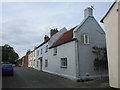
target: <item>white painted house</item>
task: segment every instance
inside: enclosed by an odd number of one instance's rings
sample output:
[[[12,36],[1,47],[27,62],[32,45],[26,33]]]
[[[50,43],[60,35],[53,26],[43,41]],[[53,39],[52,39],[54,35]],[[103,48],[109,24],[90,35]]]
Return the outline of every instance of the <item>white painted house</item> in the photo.
[[[120,35],[119,37],[120,31],[120,0],[115,0],[117,1],[113,3],[113,4],[107,13],[101,21],[101,22],[105,24],[106,34],[107,45],[108,59],[109,75],[109,80],[110,86],[116,88],[120,88],[120,55],[119,51],[120,53],[120,47],[119,49],[120,43]]]
[[[31,53],[28,55],[28,67],[33,68],[35,68],[35,50],[29,52]]]
[[[93,13],[92,8],[86,8],[84,12],[84,14],[85,16],[83,21],[78,25],[69,30],[68,31],[64,28],[59,31],[55,30],[51,30],[55,33],[50,38],[47,36],[45,36],[45,41],[41,44],[35,49],[36,66],[35,67],[36,69],[51,73],[65,77],[75,80],[79,79],[92,78],[101,77],[100,72],[94,70],[94,65],[93,63],[96,56],[91,52],[93,51],[92,47],[96,46],[100,47],[104,47],[106,46],[105,33],[96,20],[93,15]],[[102,70],[102,76],[106,76],[107,74],[107,70]]]

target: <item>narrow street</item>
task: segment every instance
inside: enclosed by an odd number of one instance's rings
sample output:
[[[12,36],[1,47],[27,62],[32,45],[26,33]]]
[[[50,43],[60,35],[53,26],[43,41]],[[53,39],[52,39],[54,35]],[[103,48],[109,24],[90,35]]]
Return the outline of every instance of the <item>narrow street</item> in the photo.
[[[29,68],[19,67],[14,67],[14,76],[3,76],[2,79],[2,88],[89,88],[93,87],[94,89],[95,85],[97,88],[97,85],[92,84],[92,85],[88,83],[80,82],[71,81],[71,80],[64,78],[54,75],[44,72]],[[99,86],[100,88],[100,85]]]

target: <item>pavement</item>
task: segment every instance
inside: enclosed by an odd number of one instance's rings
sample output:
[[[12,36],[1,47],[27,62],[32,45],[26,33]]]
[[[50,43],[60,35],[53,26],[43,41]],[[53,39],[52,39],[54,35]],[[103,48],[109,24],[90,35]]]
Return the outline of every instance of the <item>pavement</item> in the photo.
[[[66,78],[63,78],[59,76],[55,75],[45,72],[29,68],[21,67],[14,67],[14,76],[2,76],[2,86],[3,90],[5,88],[110,88],[108,82],[108,78],[97,79],[95,80],[83,82],[77,82],[70,80]]]

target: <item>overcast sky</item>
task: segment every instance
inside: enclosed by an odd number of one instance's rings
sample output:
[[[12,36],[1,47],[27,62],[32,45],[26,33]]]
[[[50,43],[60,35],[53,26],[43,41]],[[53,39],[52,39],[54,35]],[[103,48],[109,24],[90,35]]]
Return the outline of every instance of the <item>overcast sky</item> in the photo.
[[[33,48],[43,42],[43,39],[44,35],[49,35],[51,27],[52,28],[58,28],[58,30],[64,27],[66,27],[68,30],[73,27],[79,24],[84,18],[84,9],[92,5],[95,9],[93,13],[98,22],[99,22],[108,10],[112,4],[114,2],[88,2],[90,3],[84,2],[74,2],[76,3],[70,2],[55,2],[25,2],[5,2],[0,4],[0,13],[1,11],[0,16],[2,16],[2,21],[0,18],[0,38],[2,34],[2,44],[0,41],[0,45],[8,44],[12,46],[19,55],[21,58],[24,54],[25,56],[26,51],[29,49],[33,50]],[[103,28],[102,24],[100,24]]]

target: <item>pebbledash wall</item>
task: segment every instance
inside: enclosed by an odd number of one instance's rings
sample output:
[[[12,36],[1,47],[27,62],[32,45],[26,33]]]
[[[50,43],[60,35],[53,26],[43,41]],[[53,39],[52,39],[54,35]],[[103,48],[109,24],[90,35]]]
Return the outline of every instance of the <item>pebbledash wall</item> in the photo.
[[[94,65],[93,63],[96,56],[92,53],[92,48],[93,46],[104,47],[106,46],[105,33],[96,20],[92,14],[92,8],[87,8],[85,11],[85,17],[83,21],[73,30],[73,39],[75,40],[71,40],[71,41],[49,49],[48,50],[46,53],[46,47],[48,44],[48,48],[52,46],[52,44],[58,40],[66,31],[65,27],[51,37],[50,40],[45,41],[41,44],[35,49],[35,69],[40,70],[51,73],[55,74],[75,80],[83,78],[88,78],[85,74],[89,75],[89,78],[93,78],[100,77],[101,75],[99,71],[95,71],[94,69]],[[84,34],[88,35],[89,39],[89,44],[82,44],[81,41],[81,35],[82,35]],[[61,58],[67,58],[67,68],[62,68],[61,65]],[[107,68],[106,70],[102,70],[102,76],[107,76]],[[54,53],[54,49],[57,48],[57,55],[53,55]],[[47,62],[47,67],[46,64],[46,60]],[[42,52],[41,50],[42,48]]]

